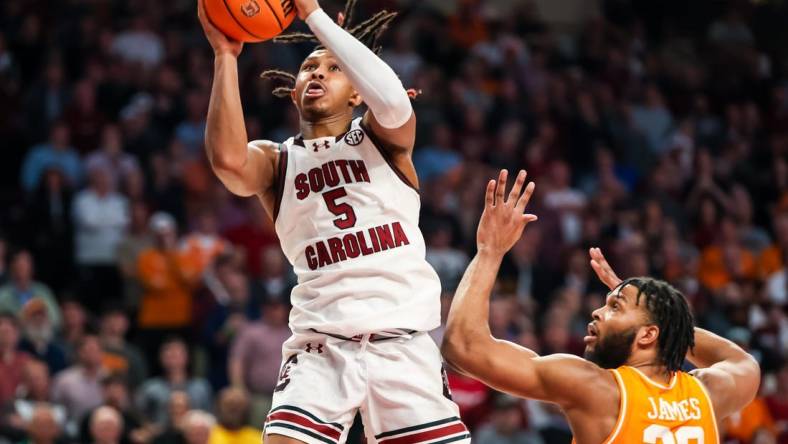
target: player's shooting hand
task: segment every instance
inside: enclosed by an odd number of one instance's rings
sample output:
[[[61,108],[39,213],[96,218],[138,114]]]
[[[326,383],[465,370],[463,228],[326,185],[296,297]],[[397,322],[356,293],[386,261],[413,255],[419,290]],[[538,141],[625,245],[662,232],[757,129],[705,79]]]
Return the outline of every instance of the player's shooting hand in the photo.
[[[312,12],[320,8],[317,0],[296,0],[294,1],[298,16],[301,20],[305,20]]]
[[[224,34],[209,21],[205,8],[204,0],[197,0],[198,12],[198,16],[200,23],[209,42],[214,51],[214,55],[229,54],[237,57],[240,53],[243,47],[243,43],[233,40]]]
[[[537,215],[523,213],[534,191],[535,185],[532,181],[523,189],[527,174],[525,170],[520,171],[512,188],[507,197],[505,193],[508,171],[502,169],[497,180],[490,180],[487,186],[485,200],[485,206],[477,232],[477,247],[480,252],[484,251],[503,256],[521,236],[526,224],[537,220]]]
[[[599,248],[591,248],[589,251],[591,265],[601,282],[605,284],[608,288],[612,290],[617,287],[622,281],[613,270]]]

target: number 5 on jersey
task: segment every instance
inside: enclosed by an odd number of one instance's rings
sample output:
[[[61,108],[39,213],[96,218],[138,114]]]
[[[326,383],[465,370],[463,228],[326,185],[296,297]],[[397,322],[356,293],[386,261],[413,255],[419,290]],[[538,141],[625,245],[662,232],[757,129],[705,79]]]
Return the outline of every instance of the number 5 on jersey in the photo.
[[[345,202],[337,202],[337,200],[347,196],[347,193],[344,187],[340,187],[323,193],[322,195],[329,211],[333,214],[339,217],[333,220],[334,225],[341,229],[347,229],[355,226],[357,219],[355,212],[352,206]]]

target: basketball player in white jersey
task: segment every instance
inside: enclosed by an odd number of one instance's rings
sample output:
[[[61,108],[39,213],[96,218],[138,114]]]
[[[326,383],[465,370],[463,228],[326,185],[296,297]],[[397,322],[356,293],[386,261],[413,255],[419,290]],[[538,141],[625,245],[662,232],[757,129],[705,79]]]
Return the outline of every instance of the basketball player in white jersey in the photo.
[[[256,196],[272,217],[282,246],[299,279],[291,295],[292,309],[289,323],[294,335],[283,345],[283,363],[264,433],[266,443],[343,443],[356,413],[360,412],[368,441],[395,444],[467,442],[471,439],[446,388],[439,350],[426,332],[440,325],[439,279],[425,259],[425,244],[418,226],[419,207],[418,181],[411,158],[416,124],[409,96],[394,72],[367,47],[328,17],[315,0],[295,0],[298,13],[325,48],[313,51],[303,62],[288,96],[300,112],[300,134],[281,143],[247,140],[238,84],[237,59],[242,44],[229,40],[207,21],[200,0],[199,18],[215,53],[215,68],[205,141],[208,157],[215,173],[231,192],[241,196]],[[376,37],[381,29],[371,27],[394,16],[379,14],[366,28]],[[363,102],[369,110],[360,118],[353,119],[353,110]]]

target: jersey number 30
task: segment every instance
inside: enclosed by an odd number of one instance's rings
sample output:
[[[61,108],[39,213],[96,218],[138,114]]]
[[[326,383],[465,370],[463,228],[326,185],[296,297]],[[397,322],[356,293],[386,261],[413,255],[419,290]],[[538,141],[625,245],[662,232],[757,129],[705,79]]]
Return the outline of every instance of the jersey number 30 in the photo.
[[[684,426],[677,429],[674,434],[668,427],[656,424],[652,424],[644,430],[643,441],[644,444],[704,444],[704,432],[703,428],[696,426]]]
[[[323,193],[322,195],[329,211],[333,214],[340,217],[333,220],[334,225],[341,229],[346,229],[355,226],[357,219],[355,212],[352,206],[346,202],[338,203],[337,199],[348,196],[345,188],[341,187]]]

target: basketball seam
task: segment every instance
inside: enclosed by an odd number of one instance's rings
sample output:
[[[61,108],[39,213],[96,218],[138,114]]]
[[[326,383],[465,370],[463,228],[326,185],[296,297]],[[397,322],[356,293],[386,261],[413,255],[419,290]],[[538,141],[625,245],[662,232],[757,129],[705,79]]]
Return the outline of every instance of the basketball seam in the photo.
[[[262,40],[266,40],[265,39],[248,30],[234,14],[231,7],[227,4],[227,0],[222,0],[228,12],[231,17],[238,25],[241,29],[254,38]],[[278,17],[277,20],[278,22]]]
[[[269,1],[270,0],[265,0],[265,2],[272,14],[275,18],[281,31],[282,30],[284,29],[281,21],[274,9],[271,5]]]

